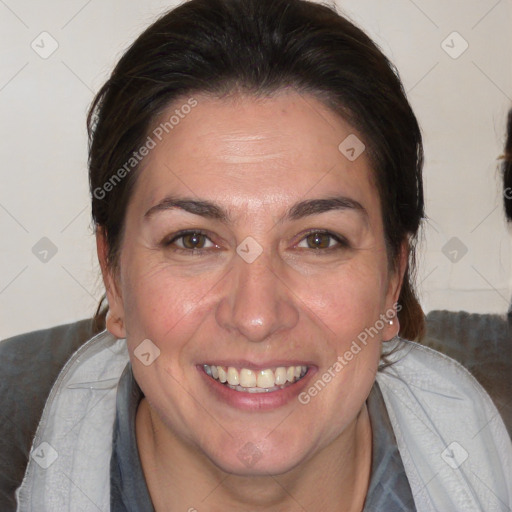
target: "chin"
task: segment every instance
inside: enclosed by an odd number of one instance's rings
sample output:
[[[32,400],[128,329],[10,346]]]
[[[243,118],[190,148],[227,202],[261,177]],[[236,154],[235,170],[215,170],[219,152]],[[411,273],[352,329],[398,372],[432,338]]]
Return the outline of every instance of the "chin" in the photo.
[[[204,451],[216,467],[227,473],[242,476],[261,476],[278,475],[286,473],[290,471],[306,459],[306,455],[304,450],[285,442],[268,442],[265,438],[263,443],[256,443],[251,441],[241,442],[235,446],[234,440],[230,438],[229,446],[221,449],[216,453],[211,454],[211,448]]]

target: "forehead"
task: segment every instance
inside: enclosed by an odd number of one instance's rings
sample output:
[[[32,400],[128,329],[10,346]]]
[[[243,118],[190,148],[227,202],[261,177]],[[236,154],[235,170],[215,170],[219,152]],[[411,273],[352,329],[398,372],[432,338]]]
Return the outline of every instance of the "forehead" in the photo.
[[[370,161],[364,149],[363,137],[344,120],[313,97],[290,91],[283,91],[271,97],[261,98],[239,94],[220,99],[205,95],[196,95],[175,101],[156,122],[150,134],[156,144],[144,161],[135,192],[136,200],[149,207],[167,194],[193,196],[249,207],[284,204],[289,201],[316,196],[349,195],[359,202],[377,197],[373,182]],[[194,108],[183,108],[190,104],[195,104]]]

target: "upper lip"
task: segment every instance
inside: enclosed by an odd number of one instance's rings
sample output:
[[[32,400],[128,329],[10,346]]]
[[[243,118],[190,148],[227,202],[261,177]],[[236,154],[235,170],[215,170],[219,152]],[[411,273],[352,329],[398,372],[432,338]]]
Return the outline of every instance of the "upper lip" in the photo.
[[[308,368],[315,365],[308,361],[273,360],[264,362],[253,362],[245,360],[217,360],[213,362],[207,361],[200,364],[202,365],[226,367],[243,368],[249,369],[257,371],[272,368],[296,366],[307,366]]]

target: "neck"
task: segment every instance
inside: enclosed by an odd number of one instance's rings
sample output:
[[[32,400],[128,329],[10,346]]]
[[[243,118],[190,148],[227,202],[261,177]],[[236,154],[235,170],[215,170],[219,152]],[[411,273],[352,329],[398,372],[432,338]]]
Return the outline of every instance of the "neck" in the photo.
[[[338,437],[313,456],[284,474],[263,476],[242,476],[226,473],[216,466],[201,452],[177,439],[163,423],[144,398],[137,409],[136,429],[137,441],[143,469],[154,507],[157,512],[168,510],[204,510],[224,512],[227,506],[241,512],[253,512],[272,509],[284,512],[339,510],[350,512],[360,512],[363,508],[368,487],[371,467],[372,438],[371,427],[367,409],[365,404],[356,418]]]

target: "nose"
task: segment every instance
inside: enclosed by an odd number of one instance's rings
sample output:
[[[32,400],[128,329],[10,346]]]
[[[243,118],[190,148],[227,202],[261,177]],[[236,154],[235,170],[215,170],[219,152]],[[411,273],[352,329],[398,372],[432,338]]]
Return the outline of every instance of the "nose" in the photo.
[[[246,262],[239,257],[235,257],[234,267],[229,274],[229,280],[222,298],[218,303],[216,311],[216,320],[222,328],[240,335],[252,342],[263,342],[279,332],[292,329],[297,323],[299,318],[299,312],[296,306],[293,292],[286,286],[284,275],[280,275],[278,270],[272,268],[270,259],[262,255],[255,261],[251,263]]]

